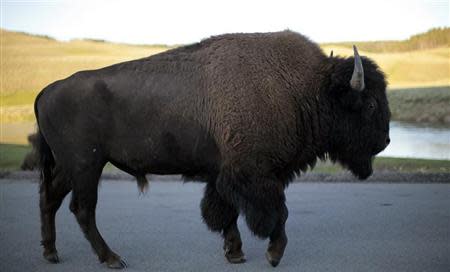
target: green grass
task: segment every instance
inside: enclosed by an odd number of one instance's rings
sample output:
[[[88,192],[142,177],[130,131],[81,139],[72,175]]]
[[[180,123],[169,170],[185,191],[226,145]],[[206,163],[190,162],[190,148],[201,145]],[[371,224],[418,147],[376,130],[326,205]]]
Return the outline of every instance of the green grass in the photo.
[[[17,170],[19,169],[26,154],[31,151],[31,146],[18,145],[6,144],[0,144],[0,170]]]
[[[416,159],[395,158],[387,157],[379,157],[375,159],[374,165],[374,169],[379,170],[387,170],[399,172],[421,172],[425,173],[429,172],[438,173],[450,173],[450,160],[438,160]]]
[[[374,171],[385,171],[408,172],[437,173],[450,173],[450,160],[437,160],[415,159],[376,157],[374,164]],[[19,170],[23,159],[28,152],[31,151],[31,147],[26,145],[0,144],[0,170]],[[332,174],[347,171],[338,165],[327,162],[319,162],[314,169],[313,172],[318,173],[325,173]],[[107,171],[118,171],[113,165],[107,165],[105,169]]]
[[[376,157],[373,167],[375,171],[384,171],[407,172],[436,173],[450,173],[450,160],[435,160],[421,159],[403,158],[381,157]],[[312,172],[333,174],[345,171],[343,168],[338,165],[327,161],[328,162],[319,162],[313,170]]]
[[[0,144],[0,171],[6,171],[19,170],[24,158],[32,149],[30,145],[3,144]],[[105,171],[117,171],[119,170],[109,163],[105,167]]]

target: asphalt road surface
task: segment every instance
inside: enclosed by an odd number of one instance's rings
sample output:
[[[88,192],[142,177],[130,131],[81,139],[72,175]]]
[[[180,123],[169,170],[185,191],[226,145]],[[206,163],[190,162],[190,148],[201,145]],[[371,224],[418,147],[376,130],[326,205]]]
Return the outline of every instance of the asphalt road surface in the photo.
[[[207,230],[201,219],[199,205],[204,185],[195,183],[166,182],[156,181],[151,182],[148,194],[140,197],[135,183],[128,181],[104,181],[101,186],[97,211],[97,222],[101,232],[111,248],[122,256],[128,263],[127,271],[343,271],[450,271],[450,184],[304,183],[294,183],[286,190],[290,214],[287,224],[288,244],[284,258],[277,268],[272,268],[266,261],[264,255],[267,243],[252,236],[241,219],[239,223],[247,259],[245,264],[228,264],[223,256],[221,238]],[[41,256],[37,184],[27,181],[2,179],[0,183],[0,271],[111,271],[97,261],[68,207],[69,197],[65,201],[57,216],[57,245],[61,264],[48,264]]]

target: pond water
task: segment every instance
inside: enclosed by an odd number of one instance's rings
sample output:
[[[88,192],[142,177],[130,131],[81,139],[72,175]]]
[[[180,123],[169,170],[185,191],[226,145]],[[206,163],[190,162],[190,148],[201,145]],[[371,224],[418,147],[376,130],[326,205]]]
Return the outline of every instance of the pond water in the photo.
[[[439,159],[443,159],[450,160],[450,125],[436,125],[420,123],[394,122],[391,122],[390,127],[390,132],[391,144],[381,153],[377,156],[414,158]]]

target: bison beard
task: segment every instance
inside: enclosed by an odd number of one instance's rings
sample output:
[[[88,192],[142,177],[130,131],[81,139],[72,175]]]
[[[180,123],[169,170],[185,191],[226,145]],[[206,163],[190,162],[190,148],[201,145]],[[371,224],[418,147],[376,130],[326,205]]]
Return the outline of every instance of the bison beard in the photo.
[[[141,191],[147,187],[146,174],[181,174],[186,177],[207,183],[201,205],[203,219],[210,229],[223,234],[225,256],[232,264],[245,261],[237,220],[240,213],[244,215],[249,228],[258,237],[271,239],[265,256],[271,265],[276,266],[282,258],[287,242],[285,223],[288,217],[284,189],[296,174],[313,167],[318,159],[328,158],[343,165],[360,178],[366,178],[372,174],[372,158],[389,143],[389,110],[385,92],[386,86],[384,75],[372,61],[359,55],[355,47],[355,56],[350,58],[327,57],[318,46],[300,34],[285,31],[276,33],[232,34],[213,37],[192,45],[181,47],[143,59],[121,63],[93,71],[83,71],[49,85],[35,99],[35,112],[38,123],[37,142],[41,172],[40,202],[42,242],[45,258],[51,262],[60,261],[55,246],[55,215],[65,196],[72,190],[70,208],[100,261],[112,268],[122,268],[126,265],[117,254],[111,251],[97,229],[95,215],[99,177],[105,164],[109,162],[136,177]]]

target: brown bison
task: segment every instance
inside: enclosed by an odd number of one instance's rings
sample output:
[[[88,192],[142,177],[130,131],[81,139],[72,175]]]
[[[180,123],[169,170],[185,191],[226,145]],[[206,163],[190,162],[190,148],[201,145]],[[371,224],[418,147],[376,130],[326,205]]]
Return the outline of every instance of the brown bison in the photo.
[[[237,34],[221,35],[145,58],[118,64],[96,70],[79,72],[66,79],[52,83],[39,94],[35,102],[35,112],[38,123],[38,129],[41,175],[40,204],[44,257],[51,262],[59,262],[55,244],[55,214],[65,196],[72,190],[70,209],[100,260],[112,268],[121,268],[125,265],[118,254],[112,252],[97,229],[95,217],[99,179],[105,164],[109,162],[136,177],[141,189],[146,185],[146,174],[181,174],[186,178],[207,182],[201,206],[203,219],[210,229],[223,234],[225,255],[229,263],[245,262],[239,230],[236,222],[240,212],[245,217],[248,227],[257,236],[270,239],[266,256],[271,265],[276,266],[282,258],[287,242],[284,226],[289,213],[286,207],[284,190],[295,175],[315,165],[317,159],[330,159],[341,164],[362,180],[371,175],[373,157],[389,144],[389,112],[384,75],[373,61],[359,56],[355,46],[353,58],[327,57],[317,45],[298,33],[285,31],[274,33]]]

